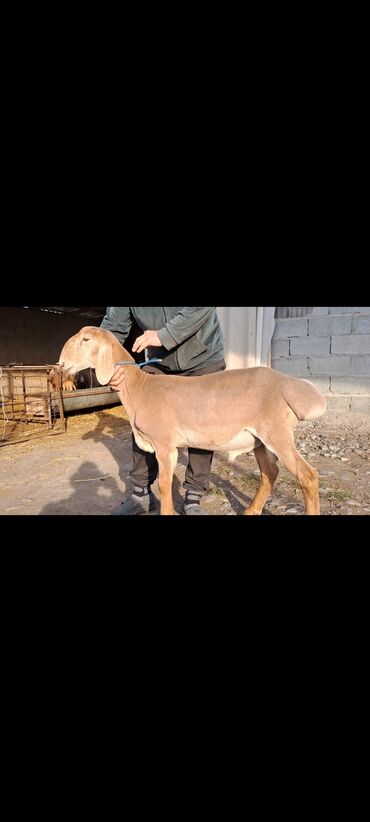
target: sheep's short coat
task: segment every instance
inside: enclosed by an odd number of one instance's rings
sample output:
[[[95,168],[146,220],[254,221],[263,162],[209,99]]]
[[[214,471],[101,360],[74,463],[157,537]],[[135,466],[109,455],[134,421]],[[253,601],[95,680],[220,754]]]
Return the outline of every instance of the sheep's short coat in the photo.
[[[127,412],[137,444],[145,451],[156,453],[159,469],[158,474],[162,514],[173,514],[172,483],[179,447],[193,447],[207,450],[228,452],[231,461],[239,454],[254,451],[261,473],[260,485],[251,504],[244,513],[248,515],[260,514],[271,491],[278,472],[277,459],[296,477],[303,491],[306,514],[319,514],[318,474],[299,453],[295,446],[293,433],[298,420],[306,420],[318,417],[326,411],[326,400],[317,388],[308,381],[288,376],[266,367],[231,370],[195,377],[144,374],[136,365],[132,357],[121,345],[111,332],[99,328],[87,326],[67,341],[60,355],[60,361],[66,379],[84,368],[95,368],[98,381],[103,385],[110,383],[116,363],[126,361],[131,364],[123,366],[125,378],[120,393],[120,398]]]

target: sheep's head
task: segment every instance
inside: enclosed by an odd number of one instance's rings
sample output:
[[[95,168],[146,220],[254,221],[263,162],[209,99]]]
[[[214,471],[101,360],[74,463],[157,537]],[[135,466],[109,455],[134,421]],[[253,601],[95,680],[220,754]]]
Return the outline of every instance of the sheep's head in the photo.
[[[119,344],[117,340],[111,332],[95,327],[88,326],[83,328],[75,335],[68,340],[62,349],[59,360],[60,364],[63,368],[63,373],[67,376],[71,376],[86,368],[95,368],[97,379],[102,386],[108,384],[113,374],[114,368],[114,358],[113,349]]]

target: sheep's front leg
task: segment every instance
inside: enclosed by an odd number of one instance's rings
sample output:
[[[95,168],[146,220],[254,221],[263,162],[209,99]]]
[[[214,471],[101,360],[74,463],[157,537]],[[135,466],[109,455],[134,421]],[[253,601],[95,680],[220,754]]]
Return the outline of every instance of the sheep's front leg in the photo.
[[[175,513],[173,503],[172,489],[173,475],[177,462],[178,454],[177,449],[167,450],[161,448],[156,450],[156,455],[158,463],[158,479],[161,502],[161,515],[172,515]]]

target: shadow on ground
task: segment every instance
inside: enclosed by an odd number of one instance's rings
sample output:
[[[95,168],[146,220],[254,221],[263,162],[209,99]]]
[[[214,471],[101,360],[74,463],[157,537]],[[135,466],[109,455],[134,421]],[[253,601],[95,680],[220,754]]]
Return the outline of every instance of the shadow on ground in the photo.
[[[78,469],[70,478],[71,490],[71,496],[47,505],[41,510],[40,515],[80,515],[82,511],[85,514],[90,515],[107,514],[107,502],[120,491],[114,478],[110,477],[101,477],[101,471],[94,462],[86,461],[80,465]],[[87,484],[89,489],[88,498],[88,503],[86,491]]]

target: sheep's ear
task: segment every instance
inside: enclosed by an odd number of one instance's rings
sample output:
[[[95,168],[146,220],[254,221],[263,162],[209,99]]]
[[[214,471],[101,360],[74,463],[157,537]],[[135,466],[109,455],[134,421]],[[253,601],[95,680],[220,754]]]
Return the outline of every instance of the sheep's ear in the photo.
[[[98,380],[101,385],[106,385],[109,383],[114,371],[114,367],[112,345],[104,341],[100,344],[96,367],[96,375]]]

